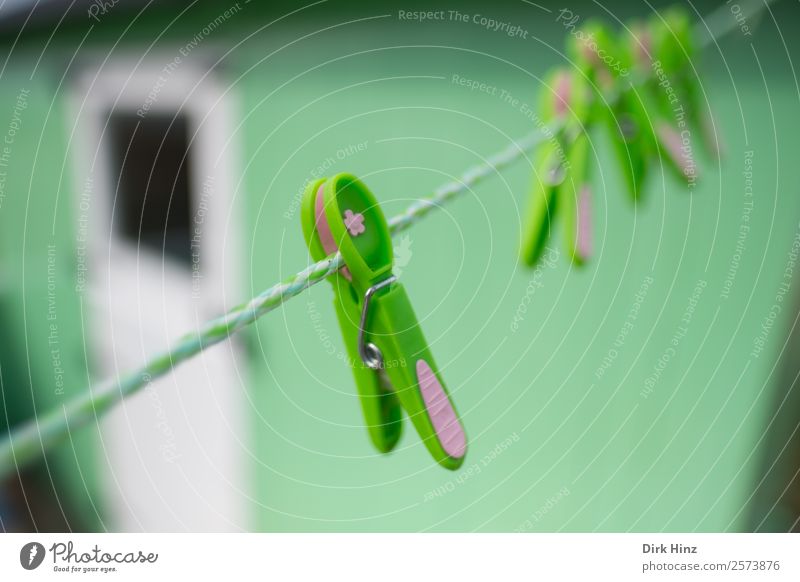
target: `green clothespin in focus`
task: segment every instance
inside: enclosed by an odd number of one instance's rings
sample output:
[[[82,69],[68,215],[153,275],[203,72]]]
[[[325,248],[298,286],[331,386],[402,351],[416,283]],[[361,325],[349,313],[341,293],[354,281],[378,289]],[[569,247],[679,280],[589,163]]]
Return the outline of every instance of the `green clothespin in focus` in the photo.
[[[631,63],[626,52],[615,40],[605,25],[599,22],[588,22],[569,40],[569,51],[574,61],[595,86],[595,101],[590,118],[600,120],[608,132],[628,192],[632,200],[637,201],[641,196],[649,159],[654,151],[648,125],[647,112],[631,84]]]
[[[455,471],[462,463],[466,452],[466,439],[464,430],[436,366],[404,288],[392,273],[393,259],[391,234],[384,215],[374,196],[360,180],[350,174],[340,174],[310,183],[304,193],[301,208],[303,232],[312,257],[316,262],[339,250],[346,266],[329,277],[335,293],[334,302],[371,440],[379,451],[388,452],[396,446],[401,432],[401,408],[405,410],[432,456],[444,467]]]
[[[524,220],[520,255],[523,262],[532,267],[537,263],[543,253],[551,234],[556,213],[560,216],[567,253],[575,264],[583,264],[591,253],[591,190],[589,184],[590,141],[586,132],[591,102],[587,82],[581,71],[558,70],[549,75],[545,85],[551,89],[543,92],[540,105],[540,118],[546,123],[556,120],[561,122],[561,140],[554,136],[542,145],[536,152],[536,171],[528,208]]]

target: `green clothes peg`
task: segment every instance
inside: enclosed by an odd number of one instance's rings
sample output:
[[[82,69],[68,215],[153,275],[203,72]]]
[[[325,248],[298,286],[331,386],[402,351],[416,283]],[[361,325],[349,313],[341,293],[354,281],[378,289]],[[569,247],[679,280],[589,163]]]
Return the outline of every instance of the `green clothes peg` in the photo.
[[[553,226],[553,217],[559,215],[567,252],[575,264],[583,264],[591,253],[590,204],[591,190],[588,181],[590,145],[585,126],[588,117],[591,100],[587,82],[580,71],[570,72],[559,70],[549,75],[540,105],[542,121],[560,120],[563,125],[561,133],[563,139],[552,138],[540,147],[536,155],[536,174],[530,197],[529,207],[524,217],[520,255],[523,262],[529,266],[534,266],[542,255],[549,239]]]
[[[590,116],[591,120],[597,120],[606,128],[628,192],[633,201],[640,199],[646,175],[647,161],[654,149],[649,138],[647,114],[631,83],[631,61],[602,22],[589,22],[570,39],[569,51],[575,63],[591,82],[595,88],[594,103]]]
[[[301,209],[303,232],[312,257],[318,261],[339,250],[346,266],[330,277],[334,292],[334,303],[347,351],[353,363],[353,373],[371,440],[380,452],[389,452],[397,444],[401,430],[401,408],[405,410],[435,461],[453,471],[462,464],[466,451],[465,433],[421,330],[404,288],[392,273],[393,256],[391,235],[384,215],[374,196],[361,181],[348,173],[310,183],[304,193]]]
[[[535,266],[543,254],[550,236],[552,227],[552,219],[555,215],[556,209],[558,185],[564,180],[564,173],[561,158],[563,151],[561,144],[554,138],[540,145],[535,154],[535,172],[534,181],[529,199],[529,206],[523,217],[522,234],[520,257],[524,264],[530,267]]]
[[[691,180],[697,175],[690,150],[685,148],[682,139],[681,119],[686,119],[686,114],[681,99],[686,97],[682,93],[682,84],[676,72],[680,60],[676,51],[683,50],[673,42],[667,42],[660,19],[653,19],[643,33],[642,38],[649,50],[637,53],[642,58],[647,52],[651,56],[641,64],[652,71],[643,93],[652,117],[653,130],[657,140],[659,152],[668,169],[681,180]]]
[[[357,337],[361,312],[361,307],[350,280],[342,270],[329,276],[334,292],[334,306],[345,341],[348,359],[351,365],[370,438],[377,449],[384,453],[391,451],[399,440],[402,430],[402,414],[399,400],[389,384],[384,374],[379,374],[362,363],[358,349]],[[320,239],[316,216],[317,193],[327,179],[321,179],[309,184],[302,200],[301,212],[303,231],[312,258],[317,261],[324,259],[328,254]]]
[[[668,36],[672,40],[668,41],[659,16],[645,26],[638,23],[631,24],[626,51],[634,69],[646,80],[638,94],[646,112],[649,116],[649,126],[655,153],[662,160],[666,169],[681,180],[693,184],[697,176],[697,169],[688,138],[691,132],[687,131],[690,119],[688,93],[685,88],[686,63],[680,56],[684,48],[674,43],[675,37],[671,32]],[[689,20],[686,20],[686,31],[690,32]]]
[[[674,83],[678,101],[688,120],[688,125],[693,134],[701,136],[702,140],[695,140],[703,145],[707,158],[718,159],[721,153],[721,143],[715,131],[713,121],[708,107],[704,107],[702,101],[702,88],[695,69],[696,65],[694,61],[698,55],[695,46],[691,15],[684,9],[675,5],[659,16],[651,17],[649,31],[652,42],[654,58],[658,59],[666,77]],[[662,91],[662,104],[665,97]],[[673,103],[673,113],[676,108]]]

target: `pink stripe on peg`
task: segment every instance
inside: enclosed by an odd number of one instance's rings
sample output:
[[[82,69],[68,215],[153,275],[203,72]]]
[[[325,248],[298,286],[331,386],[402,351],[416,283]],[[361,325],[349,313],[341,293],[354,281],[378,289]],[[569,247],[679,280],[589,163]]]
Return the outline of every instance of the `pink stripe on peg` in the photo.
[[[421,393],[429,416],[441,444],[447,454],[455,458],[460,458],[464,456],[466,448],[466,439],[465,434],[447,395],[429,365],[423,360],[418,360],[416,364],[417,375]]]

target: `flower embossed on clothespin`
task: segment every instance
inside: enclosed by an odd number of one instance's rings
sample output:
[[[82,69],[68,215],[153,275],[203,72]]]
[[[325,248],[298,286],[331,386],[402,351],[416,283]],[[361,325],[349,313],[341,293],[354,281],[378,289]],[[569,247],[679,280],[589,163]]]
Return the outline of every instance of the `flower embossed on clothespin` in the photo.
[[[355,237],[365,232],[364,217],[361,213],[353,213],[351,209],[346,209],[344,213],[344,223],[350,235]]]

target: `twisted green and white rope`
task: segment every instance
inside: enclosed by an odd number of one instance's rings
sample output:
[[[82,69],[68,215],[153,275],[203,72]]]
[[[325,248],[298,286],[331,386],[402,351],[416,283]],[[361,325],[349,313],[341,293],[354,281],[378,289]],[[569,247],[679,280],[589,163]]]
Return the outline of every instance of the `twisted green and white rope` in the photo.
[[[430,197],[421,199],[413,203],[401,214],[392,217],[388,222],[393,235],[405,230],[411,226],[433,209],[439,207],[459,195],[467,191],[474,185],[492,174],[510,165],[527,152],[532,151],[538,144],[547,139],[551,139],[559,129],[556,125],[546,126],[520,139],[503,150],[489,157],[486,163],[474,166],[463,173],[459,179],[444,184],[436,189]]]

